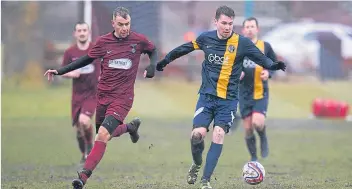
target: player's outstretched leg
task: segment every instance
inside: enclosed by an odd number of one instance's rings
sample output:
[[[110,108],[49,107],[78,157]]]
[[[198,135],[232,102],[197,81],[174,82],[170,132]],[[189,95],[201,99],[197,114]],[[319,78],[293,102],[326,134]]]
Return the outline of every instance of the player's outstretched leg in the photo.
[[[189,184],[193,184],[196,182],[198,175],[199,170],[202,164],[202,154],[204,150],[204,138],[206,133],[206,129],[204,128],[196,128],[192,131],[191,138],[191,149],[193,160],[193,162],[188,172],[187,179],[187,183]]]
[[[76,189],[83,189],[83,188],[88,177],[92,174],[92,171],[86,170],[82,170],[78,172],[77,171],[78,177],[78,178],[73,180],[72,183],[73,188]],[[87,178],[85,178],[86,176]]]
[[[141,120],[138,118],[134,118],[131,122],[127,124],[128,131],[130,135],[131,141],[134,143],[138,142],[139,138],[139,135],[138,130],[141,123]]]
[[[206,158],[206,162],[201,182],[201,188],[204,189],[211,189],[210,183],[210,179],[213,173],[218,162],[218,160],[221,154],[224,140],[225,132],[223,128],[219,126],[215,126],[213,131],[212,142]]]
[[[93,147],[90,154],[89,154],[82,170],[77,173],[79,174],[78,178],[72,181],[72,185],[74,189],[78,189],[83,188],[83,187],[92,173],[103,157],[104,154],[106,149],[107,142],[112,138],[112,136],[113,132],[116,136],[120,136],[127,131],[127,127],[126,124],[121,124],[121,122],[114,117],[110,115],[106,116],[103,122],[99,128]]]
[[[138,130],[141,124],[141,120],[139,118],[135,118],[129,123],[120,125],[117,129],[113,132],[112,137],[118,137],[124,133],[127,132],[129,132],[131,140],[134,143],[138,142],[139,138],[139,135]]]

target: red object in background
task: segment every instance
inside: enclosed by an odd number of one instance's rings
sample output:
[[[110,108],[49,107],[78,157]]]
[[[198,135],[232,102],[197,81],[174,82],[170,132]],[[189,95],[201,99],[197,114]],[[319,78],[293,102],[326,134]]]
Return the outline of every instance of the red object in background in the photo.
[[[312,108],[313,115],[317,117],[334,118],[346,118],[348,115],[349,110],[349,106],[347,103],[339,101],[332,99],[322,99],[318,98],[313,101]]]

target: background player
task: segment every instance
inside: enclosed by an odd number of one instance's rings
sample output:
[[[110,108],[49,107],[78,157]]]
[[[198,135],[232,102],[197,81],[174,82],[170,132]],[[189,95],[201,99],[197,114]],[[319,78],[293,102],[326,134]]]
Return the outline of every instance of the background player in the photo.
[[[202,50],[205,54],[205,59],[202,64],[202,83],[199,92],[199,97],[193,121],[193,130],[191,134],[191,147],[193,162],[188,173],[187,183],[192,184],[196,182],[198,172],[202,163],[202,153],[204,149],[204,138],[209,129],[210,124],[214,119],[214,124],[212,142],[208,152],[201,182],[201,189],[207,189],[212,188],[210,185],[210,178],[215,168],[221,153],[225,135],[231,126],[237,109],[238,95],[238,85],[242,67],[242,61],[245,56],[252,58],[259,64],[268,69],[274,70],[285,69],[285,64],[282,62],[275,63],[264,55],[250,40],[237,34],[232,31],[235,14],[233,10],[226,6],[221,6],[216,11],[214,20],[217,30],[202,33],[196,40],[177,47],[167,54],[164,59],[157,64],[157,70],[162,72],[166,65],[174,60],[195,50]]]
[[[84,163],[87,155],[89,154],[93,144],[93,127],[91,121],[91,119],[95,111],[96,103],[96,92],[99,74],[100,75],[99,66],[95,60],[95,64],[90,64],[80,69],[74,70],[61,76],[68,78],[72,78],[72,94],[71,107],[72,125],[76,127],[76,135],[80,150],[82,154],[81,163]],[[67,49],[64,53],[63,61],[61,66],[65,66],[69,64],[80,57],[87,54],[91,47],[93,46],[88,40],[90,33],[89,27],[87,23],[82,22],[78,22],[74,28],[74,36],[76,40],[76,43]]]
[[[270,77],[271,73],[248,58],[243,59],[243,72],[239,92],[239,99],[240,112],[242,117],[245,130],[245,140],[251,157],[251,161],[257,161],[256,139],[253,131],[255,128],[260,138],[261,156],[264,158],[268,156],[269,151],[265,124],[264,124],[267,111],[269,96],[268,78]],[[243,21],[243,34],[247,37],[268,57],[273,61],[276,61],[276,56],[270,44],[258,39],[258,33],[259,31],[257,18],[251,17]]]
[[[75,189],[81,189],[84,185],[102,158],[105,152],[107,142],[113,137],[119,137],[124,133],[129,132],[132,142],[136,143],[139,138],[138,129],[141,123],[139,119],[135,119],[131,122],[127,124],[123,124],[124,119],[132,107],[134,96],[134,85],[138,69],[141,53],[147,53],[151,61],[151,65],[147,67],[145,74],[146,77],[150,78],[154,76],[155,68],[155,64],[157,60],[157,53],[154,44],[147,39],[144,35],[130,31],[131,19],[128,9],[119,7],[114,10],[112,18],[112,24],[114,31],[99,37],[94,46],[87,55],[82,57],[70,64],[57,70],[48,70],[45,75],[48,75],[48,79],[51,80],[53,75],[61,75],[89,64],[96,59],[103,59],[101,63],[102,70],[98,86],[97,97],[96,124],[97,134],[93,148],[86,161],[83,170],[78,172],[78,179],[74,179],[72,184]]]

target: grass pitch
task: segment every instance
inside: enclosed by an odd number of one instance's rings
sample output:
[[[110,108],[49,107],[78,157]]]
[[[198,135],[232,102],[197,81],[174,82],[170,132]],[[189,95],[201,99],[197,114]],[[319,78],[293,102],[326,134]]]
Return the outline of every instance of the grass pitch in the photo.
[[[267,175],[263,183],[255,187],[244,184],[241,177],[242,167],[249,158],[244,141],[243,131],[240,127],[233,135],[226,136],[224,148],[212,180],[213,187],[218,189],[243,188],[265,188],[272,189],[297,188],[301,189],[312,188],[322,189],[343,188],[352,188],[352,152],[351,148],[352,140],[352,124],[341,121],[330,121],[308,120],[303,119],[309,111],[309,104],[304,103],[309,101],[315,96],[316,92],[307,92],[308,96],[295,97],[285,90],[289,87],[280,84],[272,86],[271,94],[277,97],[272,100],[271,105],[272,113],[267,125],[270,149],[270,157],[265,160],[259,160],[266,169]],[[181,84],[174,88],[164,83],[149,83],[138,83],[136,87],[136,100],[131,114],[127,120],[136,115],[140,116],[143,122],[140,130],[141,134],[140,141],[136,144],[131,143],[128,134],[113,140],[109,143],[104,157],[88,182],[86,188],[97,189],[105,188],[109,189],[146,188],[164,189],[198,188],[199,185],[186,185],[186,176],[191,160],[189,137],[198,86]],[[15,88],[2,88],[2,132],[1,136],[2,148],[1,184],[3,188],[14,189],[71,188],[71,180],[76,177],[80,155],[70,119],[70,91],[69,87],[46,89],[26,90]],[[328,97],[334,97],[349,100],[348,95],[337,92],[331,92],[324,88],[318,93]],[[204,160],[210,143],[210,135],[207,136],[205,153],[203,155]],[[291,114],[298,113],[291,116],[286,108],[291,108]],[[296,88],[310,88],[304,85]],[[294,98],[294,104],[288,99]]]

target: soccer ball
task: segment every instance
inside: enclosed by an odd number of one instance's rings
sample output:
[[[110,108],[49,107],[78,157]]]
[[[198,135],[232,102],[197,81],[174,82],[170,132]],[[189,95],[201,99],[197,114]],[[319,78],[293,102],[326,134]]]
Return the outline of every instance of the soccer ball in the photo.
[[[260,183],[264,180],[265,174],[265,170],[263,166],[258,162],[251,161],[251,162],[246,163],[243,168],[243,178],[245,182],[251,185],[256,185]]]

